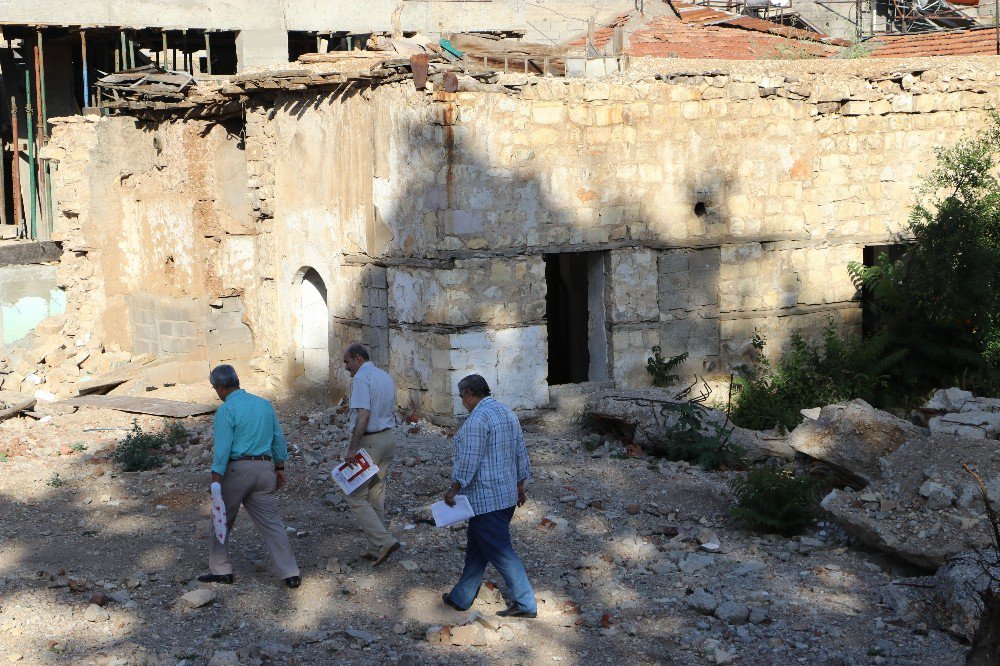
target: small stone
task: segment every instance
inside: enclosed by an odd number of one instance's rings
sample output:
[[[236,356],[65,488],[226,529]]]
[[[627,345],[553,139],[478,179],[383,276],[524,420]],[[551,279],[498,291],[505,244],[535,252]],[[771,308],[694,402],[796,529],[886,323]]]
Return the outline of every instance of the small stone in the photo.
[[[89,604],[96,605],[102,607],[106,605],[110,601],[108,596],[104,591],[98,590],[92,593],[89,599]]]
[[[638,515],[640,512],[640,506],[637,504],[631,504],[626,507],[625,511],[629,515]]]
[[[18,653],[13,653],[6,655],[9,662],[13,663],[21,661],[23,659],[23,655]]]
[[[736,655],[736,649],[727,650],[717,647],[714,652],[714,662],[717,666],[734,662]]]
[[[341,563],[338,558],[329,558],[325,566],[326,571],[331,573],[338,574],[343,573],[343,567]]]
[[[688,596],[686,602],[689,607],[696,611],[705,615],[711,614],[717,607],[718,603],[714,596],[703,589],[698,589],[692,594]]]
[[[714,555],[697,553],[692,552],[687,554],[679,563],[680,570],[685,573],[691,573],[707,567],[715,563],[715,559]]]
[[[758,606],[751,608],[748,617],[749,622],[753,624],[760,624],[766,621],[768,617],[768,612],[766,608]]]
[[[352,638],[366,644],[370,644],[376,641],[376,637],[371,633],[366,631],[349,628],[344,631],[345,633]]]
[[[426,631],[425,636],[428,643],[437,644],[446,643],[450,642],[450,632],[448,627],[436,626],[431,626]]]
[[[450,633],[450,642],[452,645],[473,646],[482,646],[487,644],[487,639],[485,630],[479,623],[452,627]]]
[[[478,623],[490,631],[499,631],[500,623],[494,618],[485,615],[481,612],[477,610],[472,613],[467,620],[466,624]]]
[[[412,572],[416,572],[420,571],[420,565],[416,562],[410,559],[405,559],[400,562],[400,565],[407,571]]]
[[[749,608],[744,604],[733,601],[723,601],[715,610],[716,617],[725,622],[732,625],[743,625],[748,621],[750,613]]]
[[[84,614],[84,619],[89,622],[100,622],[110,619],[110,614],[102,607],[96,604],[89,605]]]
[[[217,598],[217,594],[213,590],[206,588],[199,588],[187,593],[180,597],[180,603],[186,607],[191,608],[200,608],[212,602]]]
[[[223,651],[215,651],[208,662],[208,666],[240,666],[240,661],[238,653],[235,651]]]

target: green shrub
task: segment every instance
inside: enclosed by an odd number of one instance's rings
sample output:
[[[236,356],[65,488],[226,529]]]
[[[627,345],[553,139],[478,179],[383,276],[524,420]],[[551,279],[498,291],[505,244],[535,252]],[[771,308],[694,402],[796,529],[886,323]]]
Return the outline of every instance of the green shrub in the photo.
[[[702,406],[695,402],[678,402],[661,404],[661,414],[666,417],[672,414],[677,415],[677,422],[667,430],[667,441],[663,448],[663,456],[672,460],[681,460],[709,469],[738,464],[742,458],[743,450],[731,441],[732,428],[728,428],[707,420]]]
[[[46,482],[46,485],[53,487],[60,487],[66,485],[65,479],[61,478],[58,473],[54,472]]]
[[[935,388],[958,385],[985,395],[1000,389],[1000,182],[995,175],[1000,164],[1000,116],[994,115],[991,127],[948,148],[936,149],[937,165],[918,190],[918,202],[910,213],[909,227],[914,240],[903,260],[892,262],[881,256],[875,266],[865,267],[853,262],[849,268],[856,284],[866,291],[875,316],[875,329],[889,338],[891,348],[908,350],[911,361],[893,370],[893,381],[910,402]]]
[[[145,432],[134,419],[132,428],[126,436],[117,446],[113,455],[113,460],[127,472],[148,470],[160,467],[164,462],[164,458],[156,452],[170,445],[170,425],[156,432]]]
[[[647,359],[647,372],[651,375],[653,386],[658,387],[665,387],[669,386],[680,379],[679,375],[672,374],[672,370],[688,358],[688,353],[686,352],[665,360],[661,354],[661,349],[658,345],[651,348],[654,355]]]
[[[596,434],[590,434],[581,440],[581,443],[588,452],[592,452],[601,446],[603,442],[601,436]]]
[[[766,465],[751,468],[746,474],[735,479],[732,484],[736,505],[730,510],[733,517],[743,521],[752,529],[763,532],[791,535],[799,532],[810,524],[814,516],[817,497],[815,485],[808,477],[795,477],[791,469]]]
[[[773,368],[764,354],[765,339],[759,332],[753,336],[754,360],[748,365],[741,367],[733,379],[735,393],[731,413],[734,422],[742,427],[761,430],[778,426],[791,430],[803,420],[799,410],[859,398],[878,406],[887,404],[888,371],[905,357],[907,352],[887,350],[888,339],[885,335],[864,339],[840,336],[831,317],[823,330],[821,342],[809,343],[798,332],[792,335],[790,348]]]

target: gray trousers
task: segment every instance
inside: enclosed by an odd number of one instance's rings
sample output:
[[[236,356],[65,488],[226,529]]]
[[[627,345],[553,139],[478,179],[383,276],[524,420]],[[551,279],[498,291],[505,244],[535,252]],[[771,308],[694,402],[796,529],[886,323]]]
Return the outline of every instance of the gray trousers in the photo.
[[[279,576],[284,579],[293,576],[298,576],[299,572],[283,522],[278,513],[274,499],[276,481],[273,464],[268,461],[246,461],[230,462],[221,483],[223,499],[226,509],[228,527],[226,543],[220,543],[211,528],[209,540],[209,565],[211,573],[219,575],[231,574],[233,570],[229,557],[229,543],[236,518],[241,505],[245,508],[265,543]]]
[[[392,429],[379,433],[364,435],[360,443],[360,448],[365,449],[379,468],[379,472],[363,485],[347,496],[347,503],[356,522],[365,534],[368,541],[367,554],[378,555],[382,549],[392,545],[396,540],[387,530],[384,524],[384,503],[387,478],[395,451],[399,434],[397,430]]]

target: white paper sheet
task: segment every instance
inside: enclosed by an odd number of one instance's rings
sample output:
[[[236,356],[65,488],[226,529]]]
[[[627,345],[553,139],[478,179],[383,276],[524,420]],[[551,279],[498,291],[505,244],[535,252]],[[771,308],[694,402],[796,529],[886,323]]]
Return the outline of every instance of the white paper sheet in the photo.
[[[214,533],[220,543],[225,543],[227,532],[227,517],[225,505],[221,493],[221,484],[218,482],[212,482],[210,488],[212,503],[212,513]]]
[[[378,473],[379,469],[365,449],[360,449],[355,457],[355,464],[352,466],[345,462],[334,468],[331,472],[332,477],[337,483],[345,494],[350,494],[368,480]]]
[[[468,519],[474,516],[473,510],[467,496],[461,495],[455,496],[455,507],[449,506],[442,500],[431,505],[431,511],[437,527],[445,527]]]

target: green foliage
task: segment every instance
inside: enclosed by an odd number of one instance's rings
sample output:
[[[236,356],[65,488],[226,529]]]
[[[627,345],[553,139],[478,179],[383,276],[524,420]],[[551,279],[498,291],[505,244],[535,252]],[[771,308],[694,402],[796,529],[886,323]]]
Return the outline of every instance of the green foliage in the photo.
[[[82,452],[87,450],[87,445],[81,442],[76,442],[70,446],[71,450],[78,452]]]
[[[117,446],[113,455],[113,459],[126,472],[150,470],[161,466],[164,462],[163,457],[156,452],[167,447],[171,443],[169,426],[164,428],[157,432],[144,432],[135,419],[132,428],[126,436]]]
[[[658,387],[665,387],[669,386],[680,379],[679,375],[672,374],[672,370],[685,361],[688,357],[688,353],[686,352],[665,360],[661,354],[661,348],[655,345],[652,349],[653,356],[647,358],[647,372],[651,375],[653,386]]]
[[[54,472],[46,482],[46,485],[53,487],[61,487],[67,484],[66,483],[65,479],[62,479],[59,474]]]
[[[791,535],[799,532],[810,524],[814,516],[817,497],[815,484],[807,477],[795,477],[791,469],[766,465],[762,465],[751,469],[744,475],[734,479],[732,486],[736,503],[731,512],[733,517],[743,521],[752,529],[763,532]]]
[[[1000,184],[996,177],[1000,147],[1000,117],[994,114],[992,127],[949,148],[936,149],[937,165],[923,183],[908,222],[914,241],[904,260],[893,262],[882,256],[872,268],[851,264],[849,269],[856,285],[867,292],[874,314],[876,331],[888,338],[888,348],[908,350],[912,362],[895,368],[892,379],[902,393],[911,399],[934,388],[958,384],[981,393],[993,393],[1000,385]]]
[[[713,469],[725,466],[731,466],[740,462],[743,453],[742,449],[731,441],[732,430],[706,419],[704,408],[696,402],[671,402],[661,404],[661,415],[665,417],[676,415],[676,422],[667,431],[668,438],[663,450],[663,456],[673,460],[681,460],[696,464],[706,469]]]
[[[824,328],[820,343],[810,343],[798,333],[792,334],[790,347],[774,369],[764,355],[765,339],[758,331],[753,336],[754,360],[740,369],[740,374],[734,377],[735,396],[733,401],[731,417],[735,423],[743,427],[761,430],[778,426],[791,430],[803,420],[800,410],[856,398],[860,398],[877,405],[885,404],[889,370],[904,359],[905,351],[889,351],[887,337],[883,335],[863,340],[839,335],[832,317]]]
[[[595,434],[591,434],[581,440],[581,443],[588,452],[593,452],[602,445],[602,439],[600,435]]]
[[[0,463],[8,462],[9,458],[9,457],[7,453],[0,453]]]
[[[170,446],[172,446],[184,441],[189,437],[189,433],[183,424],[175,419],[167,422],[162,432]]]
[[[840,54],[839,58],[850,59],[855,59],[869,57],[875,49],[875,45],[871,42],[856,42],[848,47]]]

